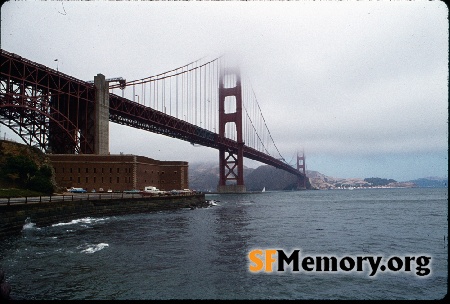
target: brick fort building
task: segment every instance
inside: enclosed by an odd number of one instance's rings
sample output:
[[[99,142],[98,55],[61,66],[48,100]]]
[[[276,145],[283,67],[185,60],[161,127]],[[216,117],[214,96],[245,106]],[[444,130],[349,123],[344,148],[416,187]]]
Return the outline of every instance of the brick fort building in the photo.
[[[94,191],[120,191],[137,189],[142,190],[146,186],[154,186],[165,191],[184,189],[189,188],[188,181],[188,162],[180,161],[162,161],[156,160],[146,157],[127,154],[111,155],[85,154],[47,154],[51,161],[55,171],[56,182],[58,186],[68,188],[73,187],[86,189],[89,192]]]

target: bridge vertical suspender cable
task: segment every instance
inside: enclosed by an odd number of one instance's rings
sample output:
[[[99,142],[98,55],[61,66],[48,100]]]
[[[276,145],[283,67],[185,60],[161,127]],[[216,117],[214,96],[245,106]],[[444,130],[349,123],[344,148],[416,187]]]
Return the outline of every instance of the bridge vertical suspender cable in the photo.
[[[127,83],[127,86],[133,85],[133,101],[136,94],[135,86],[149,84],[149,99],[147,104],[154,109],[173,116],[218,134],[218,115],[217,106],[218,102],[219,72],[227,65],[222,56],[202,63],[202,58],[170,71]],[[256,150],[281,159],[286,162],[275,143],[268,127],[255,93],[249,81],[243,78],[242,83],[244,140],[246,145]],[[236,126],[229,122],[226,126],[225,137],[236,141]],[[225,80],[225,86],[231,86],[237,79],[229,78]],[[140,101],[145,103],[147,99],[144,88],[142,88]],[[230,106],[231,102],[225,102],[227,112],[234,111]]]

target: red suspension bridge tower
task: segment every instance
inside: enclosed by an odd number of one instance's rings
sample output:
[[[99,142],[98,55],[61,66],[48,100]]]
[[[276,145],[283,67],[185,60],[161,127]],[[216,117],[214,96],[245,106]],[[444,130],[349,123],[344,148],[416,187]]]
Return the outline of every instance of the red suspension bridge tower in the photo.
[[[242,94],[240,74],[238,68],[226,68],[221,71],[219,81],[219,136],[227,137],[225,132],[227,123],[234,123],[236,132],[237,150],[232,148],[219,148],[219,179],[218,192],[246,192],[246,188],[244,184],[243,171],[243,146],[244,148],[242,121]],[[225,112],[230,108],[234,108],[236,112]]]
[[[302,155],[300,157],[297,151],[297,170],[301,172],[303,174],[303,178],[300,178],[299,176],[298,183],[298,189],[306,189],[306,173],[305,156],[304,151],[302,151]]]

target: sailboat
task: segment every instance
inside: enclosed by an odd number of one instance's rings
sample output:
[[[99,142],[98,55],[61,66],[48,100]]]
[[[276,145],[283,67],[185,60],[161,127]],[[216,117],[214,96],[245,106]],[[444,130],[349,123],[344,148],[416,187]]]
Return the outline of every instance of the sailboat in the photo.
[[[265,192],[266,191],[265,188],[264,186],[261,192]]]

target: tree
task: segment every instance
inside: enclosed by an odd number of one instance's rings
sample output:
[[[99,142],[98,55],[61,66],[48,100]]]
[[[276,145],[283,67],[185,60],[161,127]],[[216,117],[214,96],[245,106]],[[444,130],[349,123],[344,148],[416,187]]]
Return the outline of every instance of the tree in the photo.
[[[23,155],[18,156],[9,156],[6,160],[4,164],[0,169],[1,176],[6,182],[11,182],[14,187],[24,188],[47,194],[52,194],[56,188],[52,180],[53,172],[51,167],[47,165],[42,165],[39,169],[33,160]]]
[[[52,170],[49,166],[45,165],[40,168],[39,169],[36,173],[29,181],[27,185],[30,190],[33,190],[47,194],[51,195],[54,191],[54,186],[51,180],[52,176]]]
[[[373,185],[371,186],[384,186],[390,184],[388,183],[392,183],[396,182],[395,180],[391,179],[380,178],[376,177],[371,177],[373,178],[366,178],[363,180],[369,183]]]
[[[25,187],[28,183],[30,179],[34,176],[38,169],[36,164],[29,158],[20,154],[19,156],[9,156],[6,161],[1,171],[3,176],[6,177],[15,184],[18,179],[20,187]]]

